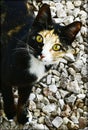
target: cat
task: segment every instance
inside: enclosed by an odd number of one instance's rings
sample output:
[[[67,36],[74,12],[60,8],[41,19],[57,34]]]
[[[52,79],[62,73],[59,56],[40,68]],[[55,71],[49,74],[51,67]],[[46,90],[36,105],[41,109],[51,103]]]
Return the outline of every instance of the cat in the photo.
[[[22,41],[15,43],[9,43],[5,51],[2,55],[1,75],[2,79],[2,87],[1,85],[4,104],[4,110],[8,119],[13,119],[14,116],[17,115],[17,120],[20,124],[24,124],[28,121],[27,112],[26,102],[28,98],[31,91],[33,85],[42,78],[45,73],[47,73],[50,68],[52,64],[58,62],[59,58],[64,57],[66,53],[68,53],[67,45],[71,46],[71,44],[74,40],[78,32],[80,31],[82,24],[80,21],[76,21],[68,25],[64,26],[62,26],[52,20],[50,8],[48,4],[43,4],[40,8],[38,13],[35,19],[34,20],[32,25],[28,32],[22,39]],[[17,86],[18,88],[18,95],[19,95],[17,108],[15,108],[13,95],[12,90],[12,86]]]

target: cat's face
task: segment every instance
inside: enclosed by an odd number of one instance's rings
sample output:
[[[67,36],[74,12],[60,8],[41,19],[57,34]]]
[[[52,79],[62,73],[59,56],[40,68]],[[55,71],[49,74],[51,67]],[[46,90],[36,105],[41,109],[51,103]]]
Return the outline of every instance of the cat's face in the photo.
[[[30,31],[29,38],[29,44],[34,48],[37,53],[36,53],[39,59],[47,64],[47,63],[50,64],[54,63],[60,59],[58,58],[64,57],[66,53],[69,53],[68,46],[71,46],[71,44],[74,40],[82,25],[81,22],[77,21],[70,24],[66,26],[61,26],[58,24],[54,23],[51,17],[51,14],[49,6],[50,5],[44,4],[40,9],[38,14],[34,21],[32,28]],[[72,49],[71,53],[74,53]]]
[[[40,32],[39,34],[43,37],[43,41],[44,45],[41,53],[42,55],[40,58],[41,60],[47,64],[51,63],[50,64],[57,62],[59,59],[59,58],[64,57],[64,56],[67,52],[67,51],[64,44],[62,44],[58,35],[58,33],[57,35],[54,31],[56,30],[53,29],[51,30],[45,30]]]

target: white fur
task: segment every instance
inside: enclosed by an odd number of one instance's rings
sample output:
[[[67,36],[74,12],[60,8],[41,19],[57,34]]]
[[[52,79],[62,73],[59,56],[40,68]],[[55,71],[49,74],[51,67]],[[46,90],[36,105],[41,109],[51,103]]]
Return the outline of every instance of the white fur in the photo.
[[[30,73],[35,75],[38,79],[37,81],[38,81],[44,76],[45,72],[45,67],[43,63],[32,55],[31,54],[31,58],[29,71]]]

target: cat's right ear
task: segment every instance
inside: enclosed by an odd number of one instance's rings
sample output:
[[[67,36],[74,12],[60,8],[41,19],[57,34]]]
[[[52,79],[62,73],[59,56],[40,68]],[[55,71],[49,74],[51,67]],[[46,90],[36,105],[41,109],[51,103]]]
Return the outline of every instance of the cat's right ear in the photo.
[[[45,26],[45,27],[52,24],[52,21],[50,8],[48,4],[43,4],[41,8],[39,10],[38,14],[35,19],[33,23],[33,26],[41,25],[41,24]]]
[[[82,24],[80,21],[76,21],[66,26],[62,27],[61,27],[60,31],[60,35],[61,39],[65,41],[67,44],[71,44],[74,40],[78,32],[80,31]]]

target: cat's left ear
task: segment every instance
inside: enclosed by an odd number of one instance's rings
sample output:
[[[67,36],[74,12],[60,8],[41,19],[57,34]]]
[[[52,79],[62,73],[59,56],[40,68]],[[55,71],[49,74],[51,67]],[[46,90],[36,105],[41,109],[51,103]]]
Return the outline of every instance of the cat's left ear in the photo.
[[[67,42],[65,43],[71,44],[74,40],[78,32],[80,31],[82,24],[80,21],[76,21],[64,27],[62,27],[60,33],[62,40],[65,40]]]
[[[48,4],[43,4],[41,8],[39,10],[38,14],[35,19],[33,25],[34,26],[43,24],[42,25],[48,26],[46,25],[51,25],[52,23],[51,13],[50,8]]]

